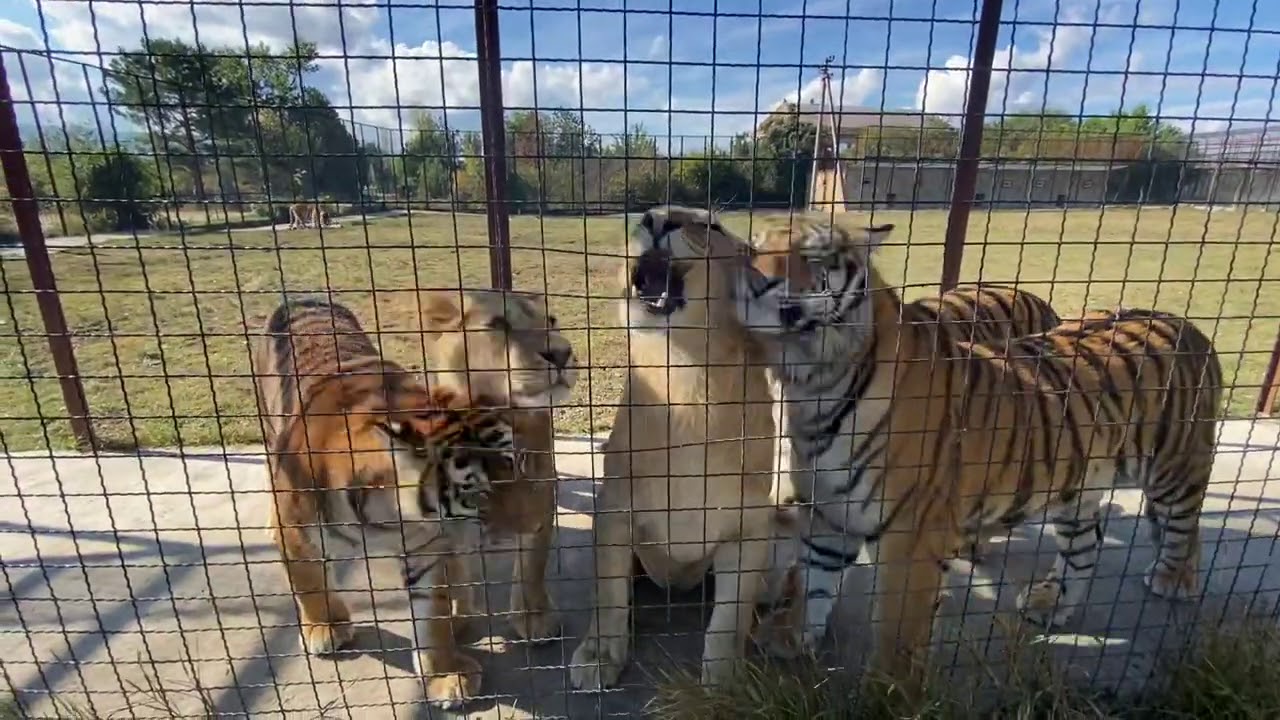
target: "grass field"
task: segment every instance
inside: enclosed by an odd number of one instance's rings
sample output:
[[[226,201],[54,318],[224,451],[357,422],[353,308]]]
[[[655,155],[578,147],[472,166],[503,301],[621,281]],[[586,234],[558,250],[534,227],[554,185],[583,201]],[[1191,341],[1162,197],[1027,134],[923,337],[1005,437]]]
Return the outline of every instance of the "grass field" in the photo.
[[[167,235],[58,252],[53,263],[99,438],[116,447],[252,443],[258,441],[246,340],[280,299],[280,291],[332,291],[381,332],[386,353],[408,365],[422,365],[413,289],[488,286],[485,217],[431,212],[350,225],[338,230]],[[1280,253],[1273,253],[1276,214],[1154,209],[975,214],[970,225],[962,281],[1016,282],[1049,298],[1064,316],[1084,307],[1121,303],[1188,314],[1216,338],[1233,390],[1228,411],[1239,415],[1251,409],[1280,317]],[[610,424],[626,360],[625,339],[617,326],[618,274],[628,227],[623,217],[543,218],[520,216],[511,218],[515,283],[519,289],[545,292],[591,372],[580,381],[573,406],[560,411],[557,430],[568,433],[599,432]],[[0,311],[0,435],[7,450],[71,447],[69,426],[65,414],[26,267],[20,258],[0,263],[6,303]],[[880,259],[891,282],[903,282],[908,299],[933,290],[941,269],[944,211],[876,213],[875,222],[894,222],[900,230]],[[746,232],[752,216],[738,212],[725,217],[728,226]]]

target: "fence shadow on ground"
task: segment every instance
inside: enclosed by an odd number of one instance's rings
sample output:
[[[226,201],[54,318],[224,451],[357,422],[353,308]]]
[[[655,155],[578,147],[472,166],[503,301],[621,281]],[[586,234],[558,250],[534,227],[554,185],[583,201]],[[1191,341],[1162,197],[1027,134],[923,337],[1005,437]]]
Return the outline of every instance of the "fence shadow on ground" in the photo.
[[[55,472],[48,458],[13,458],[19,482],[0,475],[0,494],[20,496],[25,519],[0,520],[0,546],[5,592],[0,598],[0,654],[9,683],[33,712],[48,710],[48,692],[103,716],[155,707],[154,684],[180,713],[239,715],[280,712],[329,717],[386,713],[391,702],[400,716],[425,716],[420,687],[413,674],[408,608],[392,561],[341,563],[339,577],[359,628],[357,644],[334,660],[301,654],[293,605],[275,551],[259,528],[266,504],[261,463],[208,455],[179,458],[151,452],[147,456],[58,459]],[[617,689],[595,694],[571,690],[566,667],[587,623],[592,597],[590,516],[594,486],[590,478],[566,477],[559,486],[560,517],[549,574],[565,637],[536,647],[517,639],[506,618],[511,553],[499,549],[486,556],[485,591],[490,614],[469,636],[467,652],[484,663],[483,693],[466,710],[479,717],[588,716],[636,713],[651,697],[654,678],[673,667],[696,668],[713,590],[709,585],[684,593],[667,592],[642,578],[634,582],[632,662]],[[1223,444],[1225,457],[1251,455],[1252,468],[1232,483],[1214,484],[1202,524],[1206,599],[1174,604],[1147,595],[1140,577],[1153,555],[1137,511],[1135,491],[1119,491],[1109,508],[1105,547],[1088,605],[1066,628],[1045,637],[1056,655],[1106,687],[1138,686],[1150,676],[1162,651],[1182,641],[1186,629],[1224,597],[1273,603],[1280,594],[1280,564],[1273,561],[1280,502],[1267,497],[1271,447]],[[1053,539],[1032,525],[1015,533],[976,568],[969,584],[956,577],[940,612],[938,662],[964,669],[1001,661],[1003,640],[995,618],[1012,617],[1017,590],[1051,562]],[[867,650],[874,567],[861,565],[850,572],[823,659],[833,665],[858,666]]]

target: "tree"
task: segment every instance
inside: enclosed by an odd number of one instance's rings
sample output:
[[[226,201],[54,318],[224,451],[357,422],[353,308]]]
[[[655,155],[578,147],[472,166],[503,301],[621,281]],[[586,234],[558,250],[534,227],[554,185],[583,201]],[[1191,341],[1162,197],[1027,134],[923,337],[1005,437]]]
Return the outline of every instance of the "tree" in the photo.
[[[1106,117],[1091,117],[1084,120],[1080,125],[1081,132],[1098,135],[1135,138],[1141,139],[1148,155],[1162,159],[1173,157],[1184,157],[1188,144],[1185,132],[1173,125],[1161,122],[1151,116],[1149,106],[1140,104],[1129,111],[1118,109]]]
[[[325,94],[305,84],[304,78],[318,70],[316,45],[303,41],[278,53],[262,43],[247,50],[232,48],[212,49],[180,40],[147,39],[138,50],[123,50],[111,61],[104,88],[116,111],[145,128],[155,149],[175,158],[185,170],[196,198],[206,198],[205,162],[214,153],[222,157],[253,156],[261,162],[233,164],[235,175],[257,183],[267,194],[284,193],[298,170],[307,170],[310,186],[303,194],[324,193],[353,197],[359,194],[361,179],[357,143]],[[222,162],[213,167],[221,176]]]
[[[180,40],[146,39],[140,49],[131,52],[121,48],[110,64],[103,91],[116,111],[147,129],[157,149],[180,158],[180,164],[186,166],[196,197],[206,197],[201,158],[209,152],[211,140],[220,132],[242,125],[241,115],[247,104],[228,63],[218,60],[202,45],[192,45]]]
[[[947,161],[956,159],[959,149],[959,132],[938,118],[925,118],[920,128],[874,126],[863,129],[851,155],[858,158],[874,158],[931,161]]]
[[[706,203],[721,205],[747,202],[751,193],[750,180],[741,171],[737,163],[728,156],[713,149],[706,153],[685,156],[675,161],[675,176],[678,182],[679,201],[693,204]]]
[[[87,211],[106,213],[114,230],[135,230],[146,229],[150,224],[150,214],[147,209],[148,203],[155,195],[156,185],[153,171],[139,156],[118,150],[103,157],[88,172],[85,182],[86,193],[83,197]]]
[[[435,198],[448,197],[451,190],[451,178],[461,165],[458,158],[458,143],[456,131],[446,132],[441,122],[432,114],[421,112],[415,116],[411,137],[404,150],[404,162],[406,175],[416,187],[416,195],[421,199],[427,200]]]
[[[766,174],[767,185],[776,199],[798,207],[806,202],[805,194],[812,168],[813,152],[817,129],[813,123],[801,120],[798,106],[793,103],[784,103],[761,122],[754,134],[758,142],[756,158],[771,158],[773,162],[772,170]]]
[[[582,207],[586,204],[589,190],[593,199],[598,196],[600,182],[597,177],[596,187],[589,187],[586,159],[598,157],[601,153],[600,135],[583,122],[579,114],[564,109],[548,113],[517,111],[508,117],[506,125],[507,138],[509,186],[513,200],[518,194],[511,188],[519,188],[522,195],[519,199],[534,202],[541,213],[556,208]],[[590,163],[594,169],[600,164]]]

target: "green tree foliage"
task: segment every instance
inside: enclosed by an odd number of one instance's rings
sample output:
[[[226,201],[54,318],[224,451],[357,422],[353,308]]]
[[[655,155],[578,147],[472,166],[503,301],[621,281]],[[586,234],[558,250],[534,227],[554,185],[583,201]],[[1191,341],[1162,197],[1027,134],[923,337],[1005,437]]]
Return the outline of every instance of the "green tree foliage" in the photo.
[[[924,120],[922,127],[884,127],[872,126],[861,130],[850,157],[873,159],[919,160],[925,162],[942,162],[953,161],[958,155],[960,138],[957,130],[939,119],[929,117]]]
[[[583,122],[579,114],[564,109],[546,113],[523,111],[515,112],[507,119],[508,189],[512,200],[519,202],[519,207],[540,212],[577,209],[598,198],[601,190],[588,178],[588,169],[600,170],[601,140],[598,134]]]
[[[415,198],[426,200],[448,197],[451,191],[451,177],[461,167],[458,156],[458,141],[456,131],[446,132],[442,122],[432,114],[421,112],[415,116],[409,141],[405,144],[404,153],[405,173],[414,189]]]
[[[307,170],[304,192],[355,198],[361,185],[357,143],[325,93],[304,84],[304,79],[318,70],[315,44],[305,42],[276,53],[263,44],[250,49],[214,48],[173,39],[149,39],[133,50],[122,48],[109,65],[103,90],[115,110],[144,130],[155,152],[174,166],[175,186],[166,191],[178,195],[189,193],[200,199],[208,198],[207,172],[217,173],[223,193],[228,190],[225,175],[234,175],[237,192],[253,189],[272,198],[290,194],[291,180],[299,170]],[[213,157],[248,157],[225,165]]]
[[[785,103],[767,116],[757,127],[754,136],[742,135],[735,142],[731,152],[735,157],[755,159],[741,170],[754,184],[755,202],[768,202],[797,206],[804,206],[810,174],[812,170],[813,154],[817,129],[814,124],[801,120],[798,107],[792,103]]]
[[[675,178],[678,182],[677,199],[688,204],[709,204],[713,206],[725,206],[747,202],[751,193],[751,181],[743,171],[742,164],[728,155],[713,149],[709,152],[685,156],[674,161]]]
[[[105,214],[112,230],[140,230],[149,227],[151,221],[149,207],[157,189],[154,172],[143,157],[121,151],[115,151],[104,156],[89,169],[85,182],[85,192],[82,197],[89,212],[99,212]]]

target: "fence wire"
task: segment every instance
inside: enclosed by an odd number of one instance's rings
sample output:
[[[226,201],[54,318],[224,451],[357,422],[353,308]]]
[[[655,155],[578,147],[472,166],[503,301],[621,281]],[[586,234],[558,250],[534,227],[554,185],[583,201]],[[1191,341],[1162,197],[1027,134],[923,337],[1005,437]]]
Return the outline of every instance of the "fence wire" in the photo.
[[[997,717],[1279,716],[1275,458],[1280,367],[1280,224],[1279,10],[1268,4],[1106,0],[1080,5],[1034,2],[434,2],[38,0],[0,8],[0,147],[7,189],[0,210],[0,444],[7,470],[0,473],[0,717],[444,716],[543,717]],[[772,286],[795,290],[771,319],[788,328],[779,339],[745,321],[747,256],[767,275],[780,226],[850,228],[858,246],[836,260],[791,257]],[[947,560],[922,696],[861,691],[864,678],[908,679],[873,650],[916,633],[934,574],[893,589],[912,559]],[[1084,313],[1150,309],[1187,319],[1168,346],[1123,324],[1103,353],[1071,359]],[[947,319],[923,308],[954,284],[1015,288],[1049,309],[986,300],[935,337],[912,322]],[[1054,564],[1048,585],[1075,603],[1053,631],[1027,621],[1019,593]],[[1198,453],[1190,398],[1213,398],[1214,449]],[[1189,599],[1156,597],[1178,570],[1199,544]],[[817,651],[797,657],[799,607],[819,626]],[[511,423],[517,452],[496,453],[488,423]],[[812,376],[783,362],[826,352],[827,366]],[[864,228],[894,227],[867,261]],[[897,355],[915,361],[885,402]],[[1083,464],[1054,466],[1036,453],[1051,447]],[[994,329],[1006,336],[981,350],[964,342]],[[906,491],[876,473],[919,473]],[[816,398],[811,380],[847,369]],[[844,355],[826,349],[815,337],[845,338]]]

